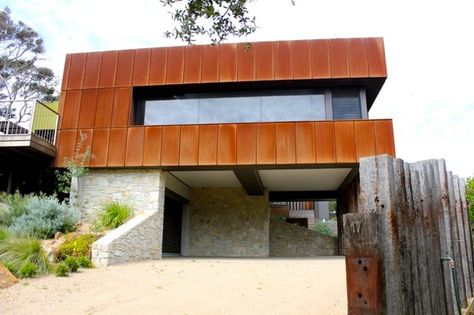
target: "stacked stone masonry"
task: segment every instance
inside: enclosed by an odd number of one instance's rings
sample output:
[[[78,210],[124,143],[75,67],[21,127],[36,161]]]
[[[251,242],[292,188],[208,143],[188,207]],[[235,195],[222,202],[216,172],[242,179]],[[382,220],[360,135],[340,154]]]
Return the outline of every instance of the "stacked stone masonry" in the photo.
[[[191,190],[190,211],[189,240],[189,256],[198,256],[239,257],[269,257],[269,207],[268,194],[261,196],[248,196],[242,188],[195,188]]]

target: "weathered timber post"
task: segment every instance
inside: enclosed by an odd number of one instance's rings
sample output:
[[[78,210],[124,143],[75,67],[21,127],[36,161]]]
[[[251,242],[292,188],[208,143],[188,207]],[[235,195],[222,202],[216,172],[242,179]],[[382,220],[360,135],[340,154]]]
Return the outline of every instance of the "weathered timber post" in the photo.
[[[381,260],[378,245],[380,241],[378,227],[380,223],[380,215],[375,213],[350,213],[344,215],[343,219],[344,233],[344,245],[346,253],[346,265],[348,296],[348,314],[355,315],[373,315],[386,314],[386,302],[384,298],[384,288],[383,261]]]

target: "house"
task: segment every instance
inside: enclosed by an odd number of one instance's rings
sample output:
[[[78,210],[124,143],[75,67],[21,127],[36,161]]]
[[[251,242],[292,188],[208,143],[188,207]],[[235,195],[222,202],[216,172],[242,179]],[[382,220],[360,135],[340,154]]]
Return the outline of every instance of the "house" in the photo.
[[[133,219],[94,244],[93,257],[99,265],[150,258],[160,258],[163,252],[172,252],[187,256],[265,257],[270,255],[270,203],[338,200],[338,218],[342,217],[345,201],[357,187],[358,162],[361,157],[382,154],[395,155],[392,121],[388,119],[368,119],[368,113],[387,77],[383,38],[354,38],[348,39],[283,41],[140,49],[69,54],[66,58],[60,98],[60,119],[55,167],[64,167],[66,160],[91,149],[84,165],[91,170],[77,183],[77,197],[86,214],[92,216],[106,201],[119,200],[131,204],[139,214]]]

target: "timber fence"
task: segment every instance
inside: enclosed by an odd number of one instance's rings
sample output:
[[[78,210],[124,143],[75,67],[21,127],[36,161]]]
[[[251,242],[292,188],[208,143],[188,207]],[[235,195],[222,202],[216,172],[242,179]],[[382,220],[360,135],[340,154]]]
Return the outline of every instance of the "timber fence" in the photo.
[[[384,155],[360,159],[360,188],[358,193],[357,212],[345,214],[343,218],[344,248],[346,259],[348,306],[349,314],[460,314],[461,308],[465,308],[473,294],[474,285],[472,243],[470,226],[465,195],[465,181],[447,171],[444,160],[432,160],[410,163]]]

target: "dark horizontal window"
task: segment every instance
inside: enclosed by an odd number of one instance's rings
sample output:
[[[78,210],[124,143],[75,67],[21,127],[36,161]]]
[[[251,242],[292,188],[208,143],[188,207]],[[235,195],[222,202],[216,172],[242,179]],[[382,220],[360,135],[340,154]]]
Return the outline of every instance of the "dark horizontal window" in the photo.
[[[325,96],[323,92],[311,89],[302,89],[298,90],[277,90],[209,93],[188,93],[173,95],[159,99],[145,99],[138,102],[143,107],[136,112],[142,113],[142,120],[145,125],[195,124],[214,123],[264,122],[320,120],[326,119]]]
[[[343,90],[334,90],[332,93],[332,101],[333,115],[333,119],[337,120],[340,119],[361,119],[362,117],[360,95],[359,89],[345,89]]]

